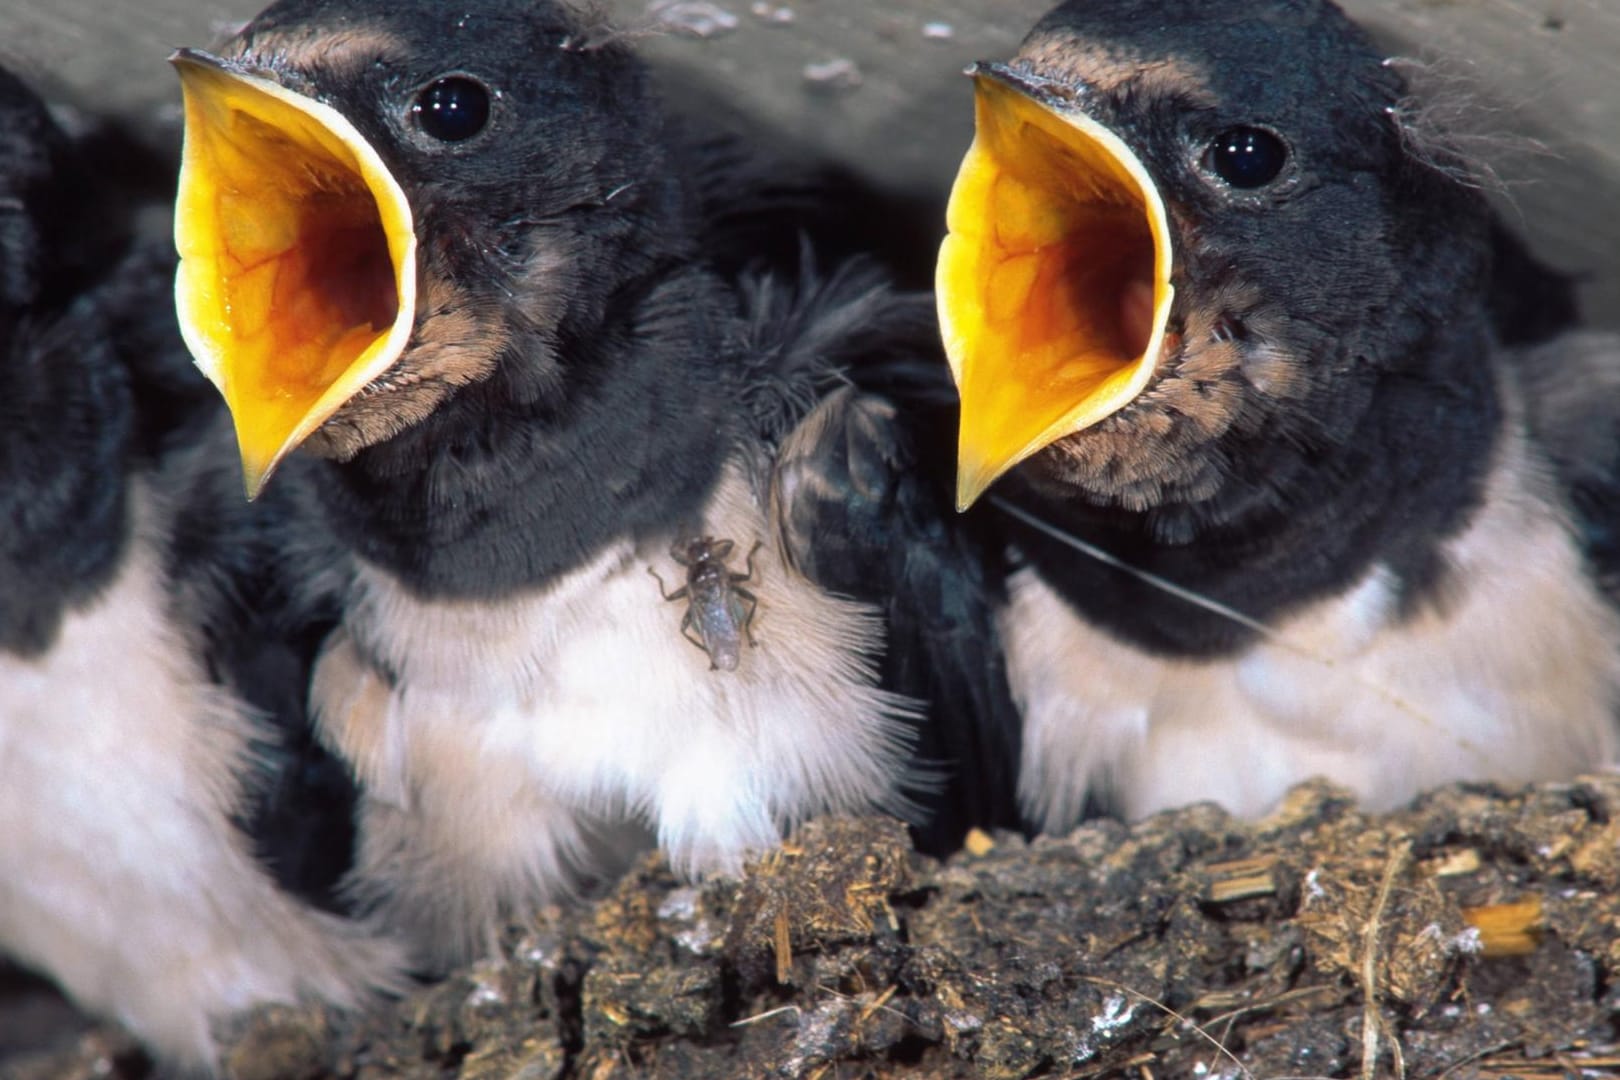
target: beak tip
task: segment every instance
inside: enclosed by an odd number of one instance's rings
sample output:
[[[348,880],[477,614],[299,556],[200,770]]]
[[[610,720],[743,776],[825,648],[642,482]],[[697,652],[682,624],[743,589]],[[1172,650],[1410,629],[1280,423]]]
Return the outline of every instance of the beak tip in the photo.
[[[955,508],[958,513],[964,513],[977,501],[1000,474],[997,470],[986,469],[981,466],[975,466],[959,461],[955,500]]]
[[[278,454],[268,459],[257,458],[244,454],[242,460],[242,473],[244,493],[249,502],[255,501],[259,496],[275,472],[283,455]]]

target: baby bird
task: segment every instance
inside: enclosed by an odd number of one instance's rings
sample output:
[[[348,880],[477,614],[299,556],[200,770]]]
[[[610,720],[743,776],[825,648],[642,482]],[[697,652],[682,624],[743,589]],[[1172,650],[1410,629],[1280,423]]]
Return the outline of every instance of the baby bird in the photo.
[[[1593,508],[1611,507],[1615,401],[1584,346],[1554,340],[1526,360],[1493,329],[1491,253],[1503,247],[1481,191],[1442,134],[1424,129],[1403,74],[1328,0],[1072,0],[1042,18],[1011,62],[976,65],[977,132],[952,192],[936,281],[940,323],[961,403],[956,500],[964,509],[986,495],[1017,556],[999,621],[1021,722],[1020,804],[1032,823],[1056,832],[1099,804],[1133,817],[1204,798],[1246,815],[1266,811],[1289,785],[1319,773],[1353,789],[1373,808],[1390,807],[1433,785],[1463,777],[1513,782],[1562,777],[1614,758],[1620,686],[1620,624],[1599,580],[1604,554],[1592,545]]]
[[[902,807],[913,705],[878,687],[874,664],[884,639],[877,611],[819,588],[783,561],[771,495],[776,453],[895,301],[870,273],[846,269],[815,280],[729,282],[706,268],[704,202],[637,60],[607,26],[557,3],[283,0],[213,54],[185,49],[173,57],[186,93],[186,144],[177,208],[177,300],[187,344],[231,407],[249,495],[280,490],[304,508],[279,545],[309,604],[338,612],[312,680],[311,701],[324,742],[348,763],[362,790],[356,856],[346,895],[408,941],[418,965],[439,968],[492,950],[503,924],[615,867],[626,851],[654,839],[681,873],[729,872],[812,813]],[[750,644],[727,671],[682,636],[683,615],[647,574],[680,577],[671,545],[689,536],[724,537],[752,555]]]

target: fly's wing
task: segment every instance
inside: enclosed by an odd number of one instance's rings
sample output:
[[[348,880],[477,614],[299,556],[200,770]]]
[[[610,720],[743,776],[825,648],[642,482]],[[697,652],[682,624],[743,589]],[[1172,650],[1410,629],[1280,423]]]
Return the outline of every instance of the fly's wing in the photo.
[[[938,855],[956,849],[970,827],[1019,827],[1016,786],[1021,726],[1010,693],[995,615],[1002,593],[999,552],[972,520],[956,516],[951,503],[948,468],[929,468],[927,462],[951,461],[904,420],[896,405],[884,396],[847,387],[828,396],[785,443],[779,459],[776,488],[784,549],[800,571],[826,589],[877,605],[885,615],[888,639],[881,670],[885,687],[926,703],[916,751],[920,771],[933,781],[912,794],[924,813],[914,831],[919,847]]]

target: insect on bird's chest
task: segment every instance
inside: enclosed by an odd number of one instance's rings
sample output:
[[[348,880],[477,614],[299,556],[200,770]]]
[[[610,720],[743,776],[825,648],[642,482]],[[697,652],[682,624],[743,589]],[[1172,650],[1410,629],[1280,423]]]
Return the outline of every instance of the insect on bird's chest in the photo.
[[[539,791],[579,806],[668,805],[697,791],[733,799],[746,790],[775,794],[799,790],[801,777],[777,775],[801,760],[818,775],[855,777],[814,794],[823,799],[882,790],[873,777],[888,774],[899,729],[891,715],[902,707],[876,688],[866,665],[837,661],[876,648],[875,624],[860,606],[808,590],[768,551],[758,560],[757,640],[731,671],[715,671],[711,655],[682,634],[682,619],[750,640],[750,606],[738,593],[737,572],[718,564],[694,592],[688,577],[688,611],[680,614],[648,577],[650,554],[626,542],[538,595],[476,605],[423,601],[379,571],[363,575],[364,603],[351,607],[345,628],[322,656],[312,694],[325,740],[349,761],[372,797],[403,807],[418,805],[430,789],[463,808],[490,791]],[[727,762],[739,775],[776,777],[712,789],[715,770]],[[704,602],[722,605],[716,618],[701,610]]]
[[[726,561],[734,547],[734,541],[703,536],[677,540],[670,548],[670,557],[688,569],[686,585],[671,594],[656,571],[649,567],[649,573],[659,581],[660,593],[666,601],[687,600],[688,606],[681,622],[681,632],[711,658],[711,670],[735,671],[740,663],[742,641],[745,634],[751,647],[757,645],[752,633],[752,622],[758,607],[758,598],[743,585],[754,580],[754,558],[762,545],[758,542],[750,549],[745,573],[731,572]]]
[[[733,591],[730,574],[723,565],[710,565],[699,567],[691,576],[689,584],[692,620],[712,657],[719,652],[731,657],[734,667],[747,613],[740,596]]]

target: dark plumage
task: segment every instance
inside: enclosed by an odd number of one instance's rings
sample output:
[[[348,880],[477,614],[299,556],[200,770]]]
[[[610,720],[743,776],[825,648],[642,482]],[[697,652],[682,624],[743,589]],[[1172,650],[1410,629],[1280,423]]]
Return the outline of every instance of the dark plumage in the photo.
[[[1008,206],[1010,177],[1080,221],[1130,221],[1132,200],[1162,201],[1172,256],[1168,296],[1152,312],[1165,334],[1140,386],[1091,423],[1052,432],[1021,460],[1004,461],[991,505],[1021,566],[1001,618],[1015,693],[1024,711],[1022,804],[1037,824],[1061,829],[1099,798],[1132,815],[1207,796],[1249,813],[1265,809],[1290,782],[1323,771],[1379,805],[1404,800],[1425,785],[1460,777],[1522,780],[1565,775],[1614,754],[1620,633],[1595,584],[1566,488],[1552,484],[1544,392],[1525,380],[1508,342],[1546,340],[1569,323],[1568,284],[1529,258],[1457,169],[1415,156],[1401,124],[1408,87],[1361,33],[1326,0],[1075,0],[1042,19],[1010,65],[981,65],[981,142],[959,180],[952,229]],[[1082,310],[1081,324],[1146,342],[1153,246],[1145,222],[1124,227],[1118,249],[1078,240],[1057,278],[1072,281],[1089,259],[1115,259],[1120,271],[1063,295],[1036,284],[1026,299],[1025,326],[1045,302]],[[1073,178],[1069,195],[1024,160],[1025,143],[986,144],[985,122],[1006,100],[1048,116],[1052,141],[1101,146],[1078,129],[1095,122],[1132,154],[1153,190],[1140,197],[1116,180]],[[961,270],[963,252],[992,244],[956,235],[944,252],[941,301],[962,370],[1017,371],[1019,353],[994,322],[963,314],[976,288],[990,305],[1011,303],[1007,288]],[[1555,385],[1580,384],[1578,366],[1555,344],[1541,347]],[[965,389],[963,452],[985,403]],[[1079,538],[1132,569],[1080,553],[1064,537]]]
[[[0,70],[0,371],[0,459],[9,481],[0,488],[0,520],[7,524],[0,560],[0,647],[15,655],[36,656],[48,650],[58,633],[63,612],[98,592],[113,572],[125,538],[122,475],[130,434],[127,380],[105,339],[77,332],[65,309],[128,241],[127,231],[110,226],[98,231],[95,220],[73,229],[75,196],[83,198],[90,185],[77,148],[50,118],[42,101],[10,73]]]
[[[927,703],[914,754],[924,773],[911,795],[922,811],[912,833],[921,850],[942,855],[957,849],[970,828],[1019,828],[1022,820],[1014,797],[1020,752],[1020,720],[1010,692],[996,619],[1006,594],[1001,539],[985,515],[955,516],[947,474],[934,465],[951,457],[956,412],[935,351],[896,321],[894,339],[861,351],[850,363],[852,385],[835,393],[783,449],[777,483],[788,511],[782,523],[784,543],[799,570],[828,589],[875,604],[883,610],[889,639],[882,666],[884,686]],[[927,315],[920,302],[913,317]]]
[[[7,525],[0,553],[0,648],[16,656],[33,657],[47,652],[56,641],[65,612],[97,595],[116,571],[126,537],[123,475],[130,437],[129,384],[107,341],[94,333],[87,336],[73,323],[96,317],[94,311],[56,312],[25,306],[0,313],[0,457],[8,482],[0,490],[0,517]]]

